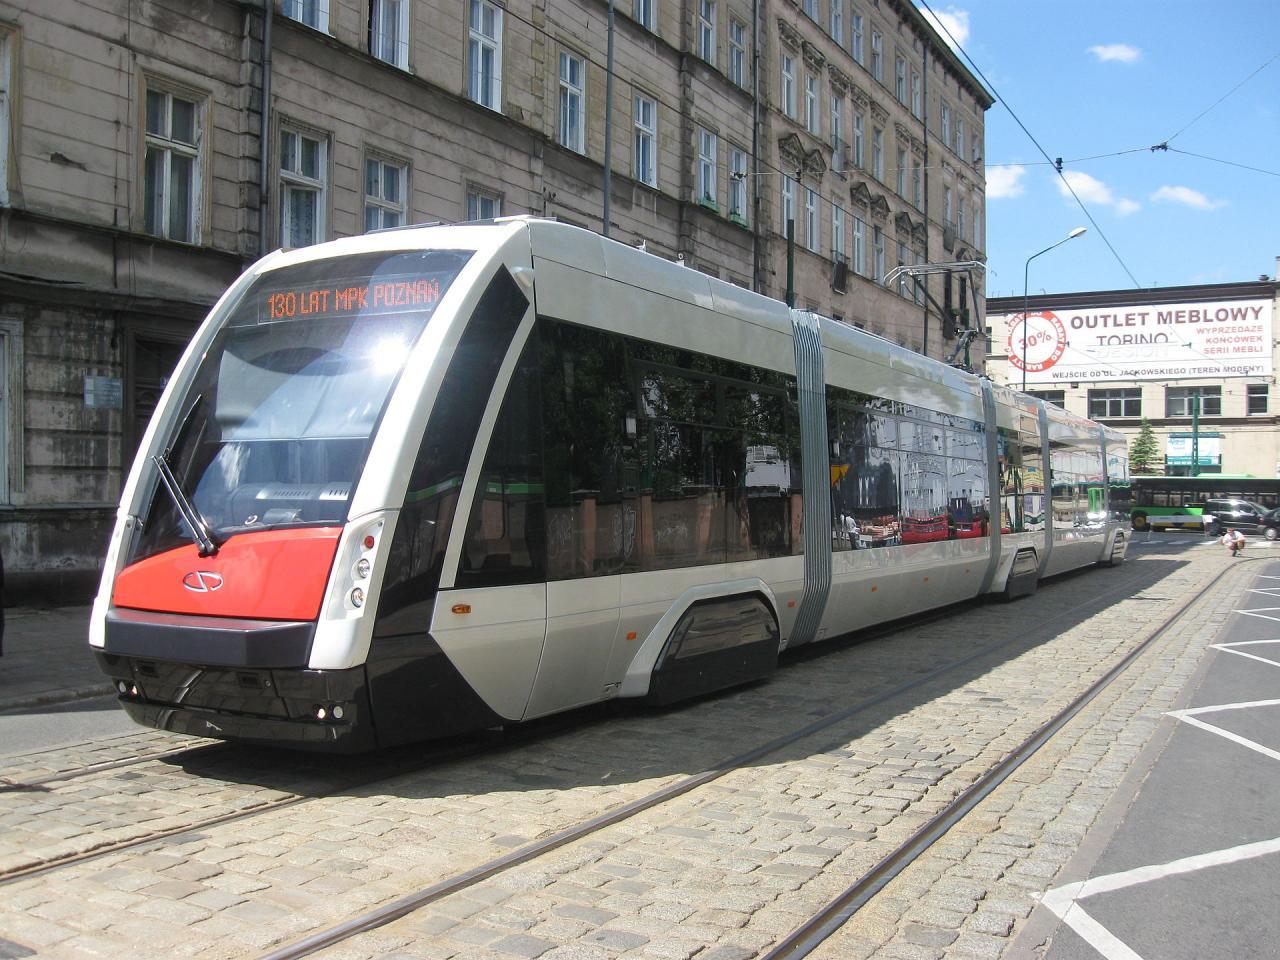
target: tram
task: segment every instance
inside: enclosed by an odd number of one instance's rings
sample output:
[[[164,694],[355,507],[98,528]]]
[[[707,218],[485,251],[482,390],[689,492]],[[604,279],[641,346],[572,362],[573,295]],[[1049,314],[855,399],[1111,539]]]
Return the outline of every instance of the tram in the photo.
[[[512,723],[620,696],[665,704],[768,676],[783,650],[984,594],[1029,595],[1041,578],[1075,567],[1123,560],[1128,526],[1095,492],[1128,481],[1121,434],[853,328],[785,305],[570,225],[519,216],[483,223],[398,229],[268,255],[227,290],[187,348],[154,414],[124,488],[90,625],[90,646],[128,713],[143,725],[203,736],[350,753]]]

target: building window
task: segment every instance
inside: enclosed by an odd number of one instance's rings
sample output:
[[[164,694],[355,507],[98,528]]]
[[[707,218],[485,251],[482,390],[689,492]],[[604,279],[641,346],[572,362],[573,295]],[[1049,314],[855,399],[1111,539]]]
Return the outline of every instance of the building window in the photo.
[[[941,106],[941,139],[943,143],[949,147],[951,142],[951,107],[944,102]]]
[[[633,0],[633,19],[649,31],[654,31],[656,22],[655,14],[656,0]]]
[[[919,120],[922,116],[922,79],[919,73],[912,71],[911,76],[911,111],[913,116]]]
[[[806,188],[805,213],[806,217],[806,233],[805,244],[808,249],[814,252],[818,252],[820,243],[819,230],[818,195],[816,191],[810,188]]]
[[[1040,399],[1047,403],[1053,404],[1061,408],[1065,408],[1065,391],[1059,390],[1027,390],[1029,395]]]
[[[818,5],[817,0],[803,0],[803,7],[804,13],[812,19],[816,20],[818,16]]]
[[[830,27],[829,34],[837,44],[843,46],[844,42],[843,33],[843,18],[844,0],[832,0],[831,5]]]
[[[782,234],[787,237],[794,221],[795,214],[794,207],[794,198],[795,182],[789,176],[783,175],[782,202]]]
[[[784,54],[780,57],[781,81],[781,93],[783,112],[790,118],[794,119],[796,115],[796,98],[794,57]]]
[[[914,206],[918,209],[922,209],[922,172],[920,163],[917,161],[913,161],[912,170],[912,201]]]
[[[957,203],[957,229],[958,235],[962,238],[966,237],[966,200],[963,196],[959,196]]]
[[[924,283],[919,277],[913,277],[911,280],[914,302],[919,305],[924,306],[926,301],[926,291]],[[923,250],[915,250],[915,261],[916,265],[925,265],[926,259]]]
[[[880,33],[876,31],[872,31],[871,38],[871,72],[875,80],[879,82],[883,82],[883,39]]]
[[[282,13],[287,17],[323,32],[328,32],[329,4],[328,0],[284,0],[282,7]]]
[[[964,157],[964,146],[965,142],[964,125],[964,118],[957,116],[955,124],[955,151],[960,157]]]
[[[897,291],[900,296],[906,299],[911,299],[913,282],[908,273],[904,271],[900,273],[897,282]],[[898,242],[897,249],[898,266],[905,266],[910,264],[908,246],[903,242]]]
[[[806,129],[815,136],[820,135],[820,125],[818,113],[818,79],[816,75],[811,74],[806,77],[806,108],[805,119]]]
[[[717,137],[706,130],[699,130],[699,144],[697,178],[697,201],[715,208],[716,204]]]
[[[1141,388],[1123,388],[1121,389],[1092,389],[1088,391],[1088,417],[1095,418],[1141,417]]]
[[[747,224],[747,155],[742,149],[732,148],[730,153],[729,168],[729,215],[743,224]]]
[[[858,275],[865,276],[866,272],[866,226],[863,220],[855,216],[853,231],[853,260],[852,265],[854,270]]]
[[[731,18],[729,28],[729,80],[740,87],[746,87],[746,57],[747,37],[745,23]]]
[[[878,128],[873,128],[872,143],[872,173],[876,180],[883,181],[884,177],[883,157],[884,153],[883,144],[884,139],[882,130]]]
[[[1265,384],[1247,384],[1247,407],[1246,411],[1248,415],[1268,414],[1269,385]]]
[[[877,282],[883,282],[885,275],[885,242],[882,228],[877,226],[873,228],[873,267],[872,278]]]
[[[863,18],[860,13],[851,12],[851,53],[856,62],[860,64],[865,64],[864,53],[864,41]]]
[[[698,54],[701,58],[711,65],[715,65],[715,18],[716,10],[714,0],[698,0],[698,20],[697,24]]]
[[[656,159],[656,101],[646,97],[637,95],[634,102],[634,161],[633,176],[639,181],[650,186],[657,186]]]
[[[900,197],[906,199],[907,169],[907,159],[906,150],[899,146],[896,150],[896,166],[895,171],[896,191]]]
[[[585,65],[583,59],[566,52],[560,52],[559,123],[559,144],[579,153],[585,153],[584,90],[584,73]]]
[[[1221,386],[1206,387],[1175,388],[1171,387],[1166,389],[1166,417],[1193,417],[1193,398],[1199,395],[1200,401],[1199,415],[1204,416],[1221,416]]]
[[[369,49],[373,56],[403,69],[408,68],[409,0],[372,0],[369,11]]]
[[[944,223],[949,226],[954,226],[953,194],[951,186],[945,184],[943,188],[944,204]]]
[[[191,243],[199,243],[201,175],[201,106],[196,102],[159,89],[148,89],[146,93],[146,143],[144,167],[144,220],[146,232],[155,236]]]
[[[287,127],[280,130],[280,150],[281,246],[292,248],[306,246],[323,240],[327,177],[327,140]]]
[[[502,201],[500,196],[472,187],[467,194],[467,220],[471,221],[482,220],[491,220],[501,216]]]
[[[971,242],[976,245],[980,245],[981,235],[980,222],[981,212],[978,199],[974,199],[974,207],[971,226],[972,230],[972,237]]]
[[[971,137],[971,163],[976,164],[981,160],[980,145],[980,139],[976,134]]]
[[[860,169],[864,168],[865,155],[864,144],[864,120],[862,115],[855,112],[853,118],[854,129],[853,134],[853,163],[856,168]]]
[[[468,94],[471,100],[498,112],[501,108],[502,26],[502,9],[486,0],[469,0]]]
[[[901,56],[897,56],[895,62],[895,95],[897,100],[904,105],[907,103],[907,67],[905,58]]]
[[[366,157],[365,170],[365,231],[369,231],[400,226],[407,222],[406,199],[407,166],[391,161]]]
[[[845,231],[845,211],[833,202],[832,207],[832,259],[838,262],[844,260],[846,252]]]
[[[846,166],[846,159],[844,155],[843,126],[843,97],[833,96],[830,107],[830,141],[833,149],[832,160],[832,169],[837,172],[843,171]]]

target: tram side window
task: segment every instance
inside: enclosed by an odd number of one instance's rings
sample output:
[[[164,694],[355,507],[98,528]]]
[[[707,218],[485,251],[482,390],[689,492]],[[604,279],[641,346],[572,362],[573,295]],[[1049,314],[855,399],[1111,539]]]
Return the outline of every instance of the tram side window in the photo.
[[[1001,427],[998,432],[997,445],[1000,491],[1000,522],[1002,533],[1021,532],[1025,529],[1022,500],[1021,496],[1024,482],[1022,456],[1022,448],[1016,431]]]
[[[899,424],[891,417],[849,404],[852,399],[866,403],[871,398],[830,387],[827,393],[832,399],[828,415],[828,433],[834,435],[831,447],[833,549],[844,550],[892,546],[901,542],[901,518],[900,457],[896,448]]]
[[[1046,467],[1041,444],[1042,440],[1038,418],[1024,415],[1021,419],[1020,436],[1022,468],[1022,494],[1024,531],[1037,532],[1045,529],[1046,505]]]
[[[965,429],[949,429],[947,434],[949,455],[948,462],[947,518],[949,533],[952,538],[965,539],[989,535],[989,517],[987,494],[987,478],[983,454],[985,450],[985,437],[975,424]]]
[[[1133,504],[1127,450],[1122,447],[1109,447],[1107,457],[1108,508],[1112,519],[1128,520]]]

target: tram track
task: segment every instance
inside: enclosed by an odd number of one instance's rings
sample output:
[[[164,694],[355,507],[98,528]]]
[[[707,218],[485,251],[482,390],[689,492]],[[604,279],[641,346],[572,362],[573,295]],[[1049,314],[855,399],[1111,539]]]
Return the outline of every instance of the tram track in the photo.
[[[1019,631],[950,663],[923,674],[707,768],[702,771],[492,859],[262,955],[260,960],[290,960],[311,956],[334,945],[379,928],[490,879],[545,857],[557,850],[666,804],[803,740],[943,678],[1018,643],[1030,643],[1028,632]],[[1106,675],[1113,679],[1165,630],[1200,596],[1221,580],[1221,574],[1178,608]],[[1114,587],[1094,595],[1087,606],[1105,608],[1113,598],[1130,593],[1139,578],[1135,575]],[[1078,616],[1079,608],[1070,608],[1040,620],[1038,628],[1030,633],[1050,635],[1052,625],[1064,618]],[[977,803],[975,790],[986,778],[980,778],[960,799]],[[1063,712],[1052,721],[1054,731],[1070,718]],[[946,819],[946,810],[929,822]],[[1085,698],[1076,708],[1077,712],[1089,701]]]
[[[31,791],[51,783],[64,782],[157,760],[173,760],[184,757],[205,756],[222,752],[230,748],[232,744],[224,743],[204,743],[174,747],[170,749],[149,753],[140,752],[129,756],[63,769],[35,777],[16,779],[6,776],[0,776],[0,794]]]

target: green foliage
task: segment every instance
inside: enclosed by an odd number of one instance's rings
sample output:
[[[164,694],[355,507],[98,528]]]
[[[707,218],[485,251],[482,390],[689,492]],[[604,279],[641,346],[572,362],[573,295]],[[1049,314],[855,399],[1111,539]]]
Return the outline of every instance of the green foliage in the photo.
[[[1150,423],[1144,417],[1141,422],[1139,433],[1132,441],[1129,452],[1130,462],[1130,474],[1135,475],[1148,475],[1156,473],[1156,468],[1159,455],[1159,446]]]

